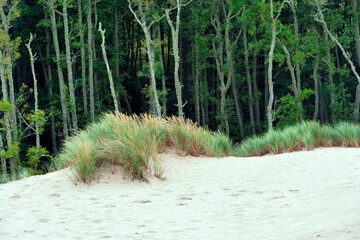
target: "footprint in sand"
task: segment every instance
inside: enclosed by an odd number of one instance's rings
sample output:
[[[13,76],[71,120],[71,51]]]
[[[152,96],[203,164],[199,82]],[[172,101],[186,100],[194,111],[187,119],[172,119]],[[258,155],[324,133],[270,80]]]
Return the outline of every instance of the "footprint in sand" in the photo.
[[[14,195],[9,198],[11,199],[20,199],[22,198],[18,195]]]
[[[140,201],[136,201],[134,202],[141,203],[151,203],[151,201],[149,200],[138,200]]]
[[[40,219],[39,222],[44,223],[46,223],[50,221],[49,219]]]
[[[192,200],[192,198],[186,197],[180,197],[179,200]]]
[[[231,194],[230,196],[234,197],[238,197],[242,195],[243,194]]]
[[[104,206],[106,208],[112,208],[117,207],[113,204],[109,204]]]
[[[60,197],[60,194],[50,194],[49,197]]]
[[[186,203],[180,203],[176,205],[180,206],[184,206],[189,204]]]

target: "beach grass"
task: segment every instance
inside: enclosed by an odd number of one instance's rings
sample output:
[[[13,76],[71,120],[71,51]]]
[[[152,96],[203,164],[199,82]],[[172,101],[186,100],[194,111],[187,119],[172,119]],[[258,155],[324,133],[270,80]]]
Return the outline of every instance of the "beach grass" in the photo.
[[[360,147],[360,129],[359,125],[345,122],[341,122],[333,125],[321,125],[320,123],[311,121],[312,122],[307,122],[299,123],[293,126],[288,127],[281,130],[277,130],[271,131],[261,136],[254,136],[247,139],[239,146],[236,152],[238,156],[246,157],[251,156],[261,156],[267,154],[277,154],[285,152],[291,152],[304,149],[309,150],[321,147]]]
[[[107,113],[97,122],[90,125],[66,141],[62,152],[51,165],[54,170],[68,166],[73,166],[75,170],[75,179],[86,183],[90,182],[98,177],[99,170],[103,164],[119,165],[123,167],[126,174],[129,178],[147,180],[150,175],[161,177],[163,170],[156,156],[170,148],[174,149],[180,155],[219,157],[230,156],[240,157],[261,156],[268,154],[277,154],[302,150],[311,150],[315,148],[339,146],[348,147],[360,147],[360,129],[359,125],[343,122],[332,125],[322,125],[317,122],[304,122],[279,130],[275,130],[268,132],[263,135],[250,137],[239,144],[233,145],[231,140],[225,135],[218,132],[213,132],[201,127],[189,120],[177,117],[161,118],[145,114],[139,116],[135,115],[129,116],[119,113]]]
[[[113,114],[107,113],[102,117],[100,121],[92,124],[66,141],[62,152],[56,159],[52,168],[62,168],[68,166],[74,166],[77,180],[85,182],[90,182],[98,176],[98,171],[103,164],[113,164],[123,166],[126,173],[131,179],[135,178],[145,180],[150,175],[160,176],[162,171],[161,166],[157,161],[156,156],[157,154],[165,151],[169,148],[174,148],[181,155],[188,155],[196,156],[203,155],[213,157],[221,157],[230,155],[232,148],[232,143],[229,138],[219,133],[214,133],[198,126],[189,120],[173,117],[165,119],[145,114],[139,116],[135,115],[129,116],[119,113]]]

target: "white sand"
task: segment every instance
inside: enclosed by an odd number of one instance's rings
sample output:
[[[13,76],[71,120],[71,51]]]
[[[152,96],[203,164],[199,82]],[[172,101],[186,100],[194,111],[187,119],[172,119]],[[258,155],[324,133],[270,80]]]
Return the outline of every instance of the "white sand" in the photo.
[[[32,177],[0,186],[0,240],[22,239],[26,240],[51,239],[182,239],[228,239],[261,240],[272,239],[276,240],[321,239],[360,239],[360,149],[329,148],[306,152],[289,153],[280,155],[249,158],[207,158],[179,157],[174,154],[160,155],[165,171],[166,181],[152,178],[149,184],[124,180],[119,174],[106,176],[98,183],[74,185],[69,179],[69,169],[44,175]]]

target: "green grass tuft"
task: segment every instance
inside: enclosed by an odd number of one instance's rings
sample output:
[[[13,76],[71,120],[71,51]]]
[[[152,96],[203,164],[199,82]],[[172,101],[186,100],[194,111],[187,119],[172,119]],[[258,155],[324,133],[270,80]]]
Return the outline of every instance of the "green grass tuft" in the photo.
[[[218,157],[224,156],[228,156],[232,150],[232,143],[229,138],[219,133],[213,133],[203,128],[199,127],[191,121],[175,117],[164,119],[144,114],[140,116],[128,116],[121,114],[105,114],[99,122],[90,125],[85,129],[65,142],[64,148],[62,152],[55,161],[53,165],[59,168],[70,166],[74,166],[76,173],[76,180],[85,182],[89,182],[98,176],[98,171],[103,163],[120,165],[124,167],[125,171],[130,178],[135,178],[146,180],[150,173],[157,176],[161,175],[162,169],[156,159],[157,154],[164,151],[168,148],[175,148],[179,154],[197,156],[202,155]]]
[[[328,125],[321,125],[317,122],[303,122],[302,124],[298,124],[281,130],[275,130],[267,133],[260,137],[256,136],[247,139],[240,145],[238,150],[236,150],[237,156],[241,156],[245,157],[250,156],[261,156],[269,153],[276,154],[286,152],[299,151],[297,150],[305,149],[310,150],[319,147],[330,147],[334,146],[353,147],[360,147],[360,126],[350,123],[342,122],[332,126]]]

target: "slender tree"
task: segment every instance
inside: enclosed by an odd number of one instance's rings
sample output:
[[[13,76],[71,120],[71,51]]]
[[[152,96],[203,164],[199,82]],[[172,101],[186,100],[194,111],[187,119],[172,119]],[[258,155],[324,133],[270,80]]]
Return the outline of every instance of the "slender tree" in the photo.
[[[106,67],[110,84],[111,95],[112,95],[114,103],[114,107],[116,112],[119,112],[119,108],[117,98],[112,75],[112,71],[110,69],[108,60],[105,47],[105,31],[107,30],[102,29],[102,25],[100,21],[99,25],[99,29],[98,29],[102,37],[102,43],[101,45],[103,57]]]

